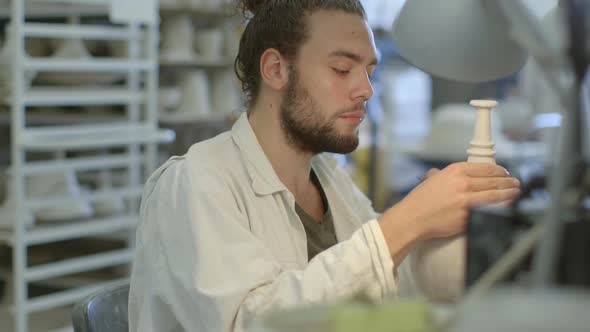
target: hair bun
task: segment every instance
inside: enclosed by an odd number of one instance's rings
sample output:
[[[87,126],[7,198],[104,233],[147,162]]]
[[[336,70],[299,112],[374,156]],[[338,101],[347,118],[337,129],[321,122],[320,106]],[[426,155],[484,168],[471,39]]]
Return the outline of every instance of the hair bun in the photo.
[[[254,15],[256,15],[259,9],[265,2],[270,1],[268,0],[239,0],[238,2],[240,3],[243,10],[251,12]]]

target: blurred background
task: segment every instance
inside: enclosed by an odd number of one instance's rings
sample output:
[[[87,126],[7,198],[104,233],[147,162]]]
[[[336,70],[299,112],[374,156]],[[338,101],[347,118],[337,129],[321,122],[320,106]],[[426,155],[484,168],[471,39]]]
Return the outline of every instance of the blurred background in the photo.
[[[143,184],[150,172],[172,155],[181,155],[193,144],[228,130],[243,109],[243,97],[232,67],[244,22],[229,0],[86,0],[0,0],[0,331],[69,331],[71,305],[91,292],[115,280],[126,280],[133,251],[133,233]],[[392,38],[392,28],[404,0],[363,0],[381,59],[373,78],[375,94],[368,104],[369,115],[360,128],[361,145],[353,154],[336,156],[379,211],[384,211],[416,186],[429,168],[466,160],[476,114],[468,102],[473,99],[495,99],[499,103],[492,113],[492,137],[496,145],[497,162],[524,181],[543,174],[554,152],[561,107],[535,61],[527,61],[519,71],[496,80],[476,83],[457,82],[427,74],[404,60]],[[531,8],[542,19],[558,1],[537,0]],[[537,202],[546,202],[546,194],[539,193]]]

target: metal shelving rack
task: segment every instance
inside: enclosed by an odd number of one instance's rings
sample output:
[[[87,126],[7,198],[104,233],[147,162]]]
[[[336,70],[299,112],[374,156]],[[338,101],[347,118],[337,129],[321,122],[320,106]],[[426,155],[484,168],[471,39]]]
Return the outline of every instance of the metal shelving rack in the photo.
[[[159,10],[161,17],[165,18],[179,14],[189,14],[195,22],[207,22],[206,26],[221,28],[226,24],[237,27],[240,25],[240,16],[234,3],[230,0],[219,0],[206,2],[202,2],[191,0],[178,0],[174,1],[160,1]],[[235,54],[226,54],[227,50],[224,50],[223,54],[214,59],[204,59],[197,57],[191,60],[172,60],[160,59],[159,64],[161,73],[163,77],[170,74],[176,75],[196,70],[200,70],[204,71],[209,75],[216,71],[229,70],[233,70]],[[228,112],[220,113],[216,113],[211,110],[210,114],[201,116],[170,114],[161,114],[159,119],[161,124],[165,126],[183,125],[188,123],[197,124],[213,124],[213,128],[224,122],[231,123],[236,115]],[[240,41],[236,39],[236,44]]]
[[[172,141],[174,136],[172,131],[158,129],[157,93],[158,89],[158,23],[131,23],[109,25],[67,24],[30,22],[29,18],[109,15],[110,0],[12,0],[0,13],[10,20],[14,43],[11,67],[11,95],[2,101],[10,107],[11,140],[10,191],[14,203],[13,226],[0,232],[0,240],[12,247],[12,269],[14,293],[12,312],[16,332],[29,331],[29,314],[71,304],[114,280],[107,280],[67,289],[41,296],[29,297],[28,286],[32,283],[76,273],[127,264],[132,261],[133,241],[127,241],[126,247],[44,264],[31,265],[26,258],[30,246],[110,234],[123,234],[131,240],[134,227],[138,218],[138,205],[144,179],[157,165],[157,143]],[[41,208],[71,205],[72,197],[65,196],[27,197],[26,188],[27,177],[61,171],[83,172],[87,171],[108,172],[116,169],[125,169],[125,186],[100,188],[76,197],[92,202],[103,200],[124,200],[127,204],[123,212],[110,215],[49,224],[35,223],[31,227],[26,225],[26,218]],[[24,50],[25,40],[32,37],[38,38],[124,41],[127,46],[127,58],[63,59],[29,57]],[[97,124],[74,124],[31,127],[27,125],[27,109],[33,106],[80,106],[85,105],[120,105],[124,110],[123,121]],[[126,82],[122,85],[97,87],[57,86],[28,87],[25,82],[26,71],[46,72],[122,73]],[[103,155],[66,157],[67,151],[90,151],[111,148],[110,153]],[[30,152],[50,152],[56,156],[52,159],[32,162],[27,156]]]

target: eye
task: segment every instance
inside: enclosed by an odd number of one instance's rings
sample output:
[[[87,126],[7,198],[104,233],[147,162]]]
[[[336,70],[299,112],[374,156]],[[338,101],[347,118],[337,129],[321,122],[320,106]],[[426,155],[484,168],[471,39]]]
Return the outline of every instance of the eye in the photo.
[[[350,70],[343,70],[336,68],[332,68],[336,73],[341,75],[345,75],[350,73]]]

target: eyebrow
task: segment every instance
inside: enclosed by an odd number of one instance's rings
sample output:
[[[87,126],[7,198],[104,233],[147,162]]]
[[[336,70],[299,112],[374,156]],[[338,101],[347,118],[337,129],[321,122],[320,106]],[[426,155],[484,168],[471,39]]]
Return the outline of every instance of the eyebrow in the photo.
[[[362,61],[362,57],[358,54],[351,52],[343,50],[337,50],[330,53],[329,56],[334,57],[345,57],[350,59],[356,62],[361,63]],[[374,57],[369,64],[369,66],[378,64],[378,60]]]

